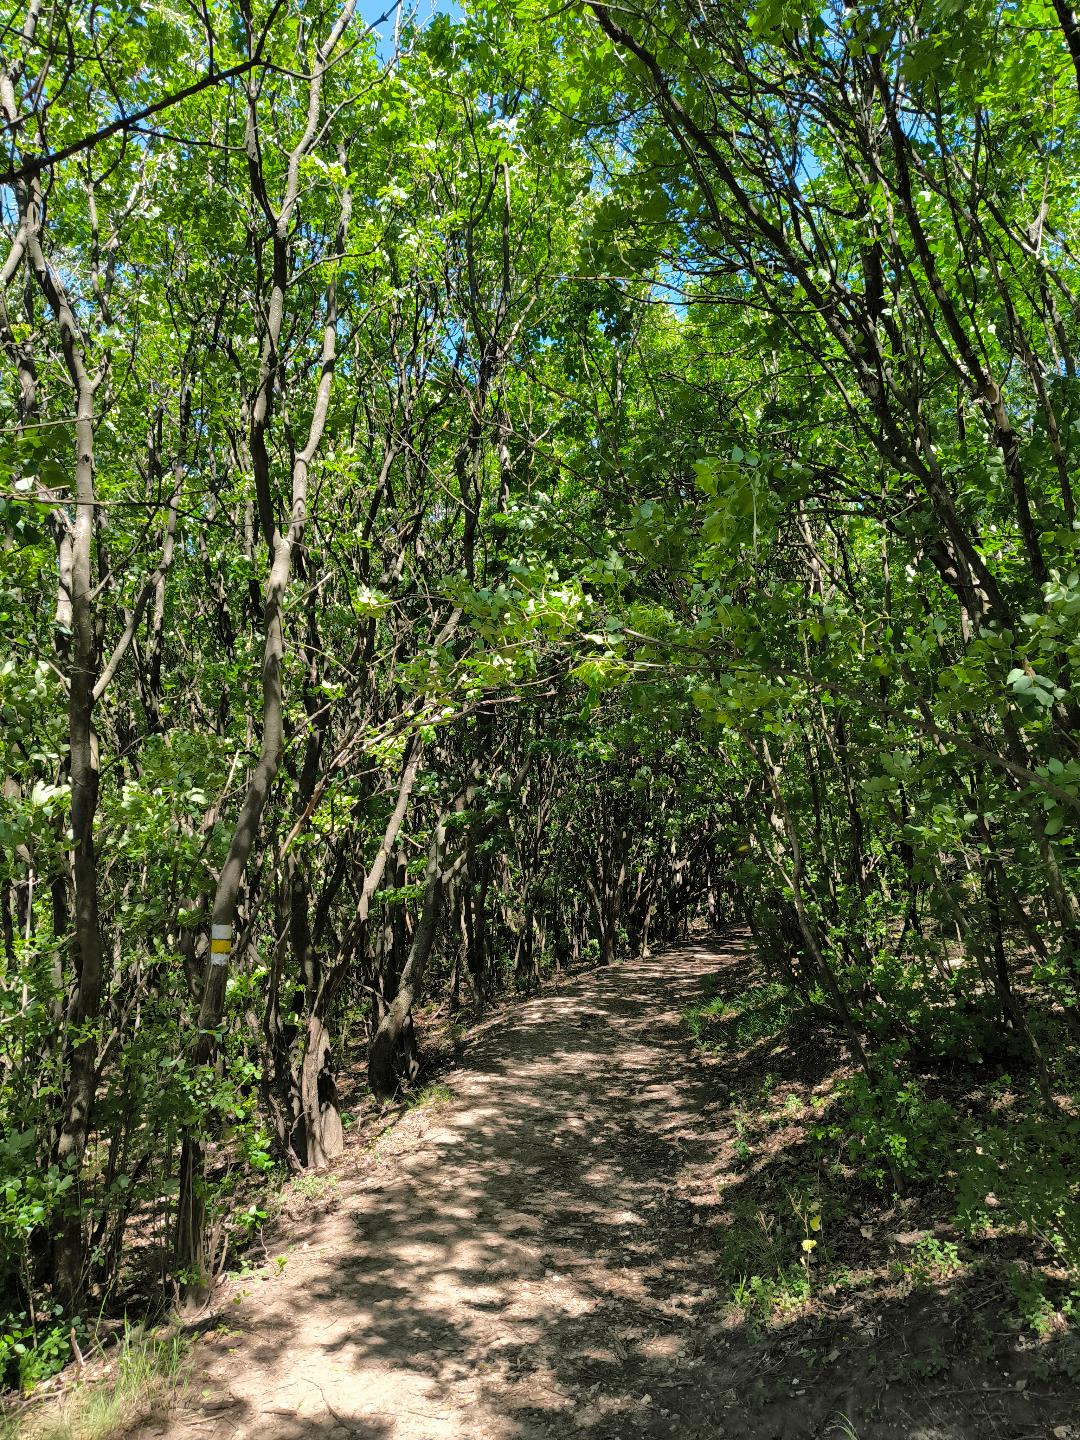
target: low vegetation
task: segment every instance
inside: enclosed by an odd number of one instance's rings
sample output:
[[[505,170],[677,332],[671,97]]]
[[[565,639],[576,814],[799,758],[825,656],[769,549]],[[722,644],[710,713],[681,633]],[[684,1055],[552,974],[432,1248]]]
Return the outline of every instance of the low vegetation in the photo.
[[[0,1435],[5,1440],[120,1440],[150,1415],[161,1415],[181,1397],[188,1382],[187,1354],[189,1345],[182,1335],[147,1331],[125,1325],[119,1337],[83,1361],[78,1370],[70,1372],[59,1395],[47,1394],[41,1402],[13,1408],[5,1418],[0,1415]]]
[[[870,1077],[854,1067],[839,1035],[782,983],[741,974],[718,983],[719,992],[687,1011],[683,1020],[705,1057],[741,1079],[716,1112],[718,1125],[729,1119],[732,1170],[720,1199],[726,1218],[717,1252],[718,1288],[724,1300],[761,1336],[798,1316],[820,1325],[838,1317],[870,1327],[888,1307],[925,1291],[939,1297],[938,1326],[971,1305],[974,1294],[996,1319],[1037,1340],[1070,1336],[1050,1361],[1068,1380],[1080,1365],[1080,1144],[1068,1116],[1043,1114],[1028,1092],[1035,1086],[978,1060],[926,1055],[916,1065],[910,1052],[890,1055]],[[937,1362],[922,1356],[915,1376],[948,1369],[965,1337],[942,1331]]]

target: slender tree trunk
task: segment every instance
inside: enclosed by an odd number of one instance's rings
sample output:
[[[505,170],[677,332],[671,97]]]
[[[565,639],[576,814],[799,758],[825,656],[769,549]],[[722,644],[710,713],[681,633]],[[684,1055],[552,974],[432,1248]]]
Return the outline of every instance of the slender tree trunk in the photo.
[[[55,1283],[66,1307],[77,1308],[85,1281],[81,1208],[81,1170],[92,1123],[95,1094],[103,958],[98,905],[98,872],[94,830],[99,791],[99,755],[93,716],[98,669],[93,571],[93,543],[97,516],[94,483],[94,397],[97,384],[87,369],[83,339],[67,293],[48,265],[41,247],[42,198],[37,178],[31,185],[27,205],[27,249],[31,268],[59,326],[65,363],[75,396],[75,513],[70,555],[71,656],[69,681],[68,724],[74,900],[73,920],[76,981],[66,1025],[75,1038],[71,1049],[62,1127],[56,1150],[57,1163],[75,1176],[74,1201],[66,1207],[54,1247]]]
[[[328,413],[337,342],[336,281],[332,279],[327,287],[320,372],[306,444],[293,460],[290,523],[284,533],[275,526],[267,447],[273,397],[278,382],[279,344],[284,311],[288,246],[300,184],[300,165],[318,130],[322,79],[327,61],[352,13],[355,0],[350,0],[339,16],[309,81],[308,124],[289,160],[285,199],[273,225],[273,280],[256,399],[252,411],[250,442],[261,521],[272,559],[264,600],[264,645],[262,675],[262,734],[259,752],[217,884],[211,916],[211,943],[190,1062],[197,1069],[208,1065],[216,1049],[216,1034],[222,1019],[239,890],[281,760],[283,732],[282,660],[284,644],[282,612],[295,550],[303,541],[310,467],[321,442]],[[177,1273],[186,1304],[204,1304],[211,1282],[205,1236],[204,1153],[198,1130],[187,1130],[182,1144],[175,1253]],[[252,187],[269,213],[255,134],[254,94],[249,92],[247,141]],[[338,230],[339,245],[347,229],[351,203],[349,189],[344,191]]]

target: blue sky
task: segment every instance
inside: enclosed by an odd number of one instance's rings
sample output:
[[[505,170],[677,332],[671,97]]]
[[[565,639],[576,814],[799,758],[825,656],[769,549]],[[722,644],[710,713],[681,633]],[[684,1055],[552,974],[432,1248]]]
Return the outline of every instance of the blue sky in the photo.
[[[439,12],[454,16],[461,15],[461,6],[454,0],[414,0],[417,18],[422,24],[432,13]],[[390,5],[393,0],[360,0],[358,12],[361,19],[369,23],[381,16]],[[385,27],[388,31],[392,30],[392,20],[387,22]],[[409,0],[405,0],[405,5],[408,9]]]

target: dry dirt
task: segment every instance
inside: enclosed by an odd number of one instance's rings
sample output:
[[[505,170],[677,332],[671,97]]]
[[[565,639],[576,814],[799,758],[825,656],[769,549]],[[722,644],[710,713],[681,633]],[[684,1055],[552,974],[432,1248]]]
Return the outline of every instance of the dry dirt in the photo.
[[[144,1440],[562,1440],[643,1440],[666,1435],[691,1440],[845,1436],[866,1440],[989,1440],[993,1437],[1080,1437],[1075,1397],[1039,1393],[998,1368],[940,1372],[924,1385],[890,1387],[888,1367],[869,1360],[873,1335],[906,1348],[930,1322],[904,1302],[858,1336],[822,1332],[820,1317],[756,1337],[742,1324],[715,1283],[715,1250],[732,1139],[724,1066],[698,1060],[679,1018],[718,971],[737,982],[746,954],[735,941],[730,948],[698,946],[588,974],[511,1011],[478,1033],[447,1080],[454,1099],[413,1113],[343,1178],[336,1210],[292,1237],[284,1259],[234,1283],[222,1306],[223,1325],[196,1343],[191,1393],[181,1409],[141,1430]]]

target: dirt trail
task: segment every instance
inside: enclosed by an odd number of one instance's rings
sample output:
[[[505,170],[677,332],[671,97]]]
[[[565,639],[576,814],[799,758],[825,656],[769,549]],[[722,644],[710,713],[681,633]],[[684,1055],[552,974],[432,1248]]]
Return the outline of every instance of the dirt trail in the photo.
[[[412,1114],[341,1183],[341,1207],[292,1244],[282,1269],[271,1263],[225,1306],[228,1332],[205,1336],[196,1347],[194,1383],[186,1408],[143,1429],[138,1440],[556,1440],[659,1440],[784,1440],[845,1435],[860,1440],[977,1440],[1062,1435],[1078,1440],[1072,1404],[1013,1392],[997,1358],[978,1372],[890,1386],[869,1347],[918,1360],[918,1344],[936,1344],[927,1315],[872,1294],[873,1319],[834,1317],[830,1334],[814,1316],[763,1340],[732,1318],[714,1257],[734,1186],[732,1099],[724,1081],[741,1084],[736,1066],[699,1061],[679,1018],[719,972],[726,989],[745,986],[751,963],[735,939],[728,947],[702,946],[594,972],[490,1022],[474,1039],[450,1080],[452,1102]]]
[[[346,1189],[340,1209],[321,1224],[309,1248],[292,1251],[282,1271],[263,1280],[227,1317],[232,1334],[199,1344],[196,1363],[203,1403],[146,1433],[238,1439],[464,1440],[699,1433],[675,1421],[680,1393],[701,1370],[680,1370],[673,1361],[691,1358],[700,1334],[687,1300],[697,1289],[693,1209],[676,1195],[677,1178],[702,1145],[703,1101],[680,1016],[718,964],[716,951],[700,947],[598,972],[523,1006],[476,1041],[451,1079],[454,1102],[415,1117],[413,1149],[389,1155]]]

